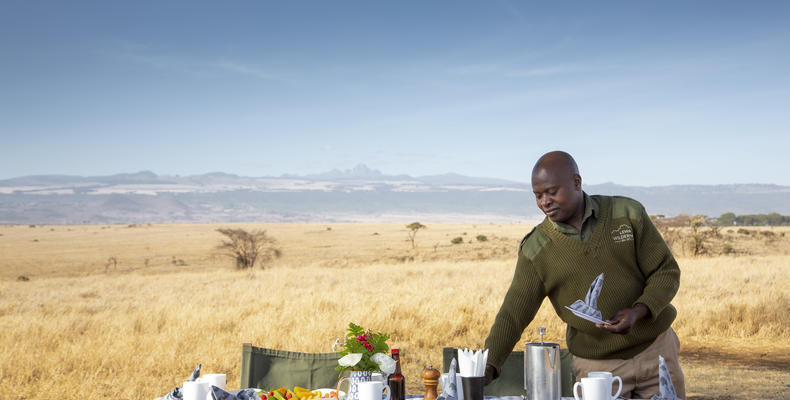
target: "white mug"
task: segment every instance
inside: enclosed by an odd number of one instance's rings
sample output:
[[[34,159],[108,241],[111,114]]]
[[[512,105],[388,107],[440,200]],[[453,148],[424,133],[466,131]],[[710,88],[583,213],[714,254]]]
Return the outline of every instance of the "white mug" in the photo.
[[[210,388],[209,383],[205,382],[197,381],[187,381],[183,383],[182,390],[183,400],[205,400],[210,394]]]
[[[608,386],[612,387],[613,380],[619,381],[619,388],[617,394],[619,395],[622,389],[622,385],[623,385],[621,377],[617,376],[613,376],[612,372],[600,371],[588,372],[588,377],[599,377],[608,379]],[[616,394],[615,398],[618,396]]]
[[[620,381],[620,387],[613,397],[611,393],[612,389],[611,380],[605,377],[590,377],[586,378],[581,378],[581,382],[576,382],[573,387],[573,392],[575,400],[581,400],[576,389],[581,386],[583,400],[614,400],[620,395],[622,388],[622,381]]]
[[[200,381],[209,383],[209,389],[211,385],[216,386],[223,390],[226,390],[226,374],[205,374],[197,379]]]
[[[383,383],[385,385],[387,385],[387,381],[388,375],[378,372],[373,372],[371,375],[371,379],[374,381],[379,381]],[[386,400],[384,395],[382,392],[382,400]]]
[[[357,383],[358,389],[359,400],[390,400],[391,393],[390,392],[389,387],[380,381],[375,380],[373,381],[361,382]],[[383,397],[384,392],[386,389],[386,395]]]
[[[464,400],[464,396],[463,392],[462,381],[460,373],[456,373],[456,395],[458,400]],[[442,386],[442,393],[444,393],[449,383],[448,381],[449,373],[443,373],[440,378],[440,382]]]

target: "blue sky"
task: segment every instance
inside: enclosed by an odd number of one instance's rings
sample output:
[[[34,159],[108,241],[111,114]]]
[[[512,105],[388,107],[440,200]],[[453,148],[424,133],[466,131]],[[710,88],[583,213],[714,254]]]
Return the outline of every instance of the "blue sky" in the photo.
[[[362,163],[388,174],[430,175],[450,172],[528,182],[532,164],[544,152],[561,148],[575,155],[585,182],[651,186],[673,184],[771,183],[790,185],[790,76],[790,2],[631,2],[603,2],[431,1],[377,2],[373,1],[83,2],[3,1],[0,14],[0,179],[33,174],[101,175],[144,170],[183,175],[220,171],[250,176],[315,173]]]

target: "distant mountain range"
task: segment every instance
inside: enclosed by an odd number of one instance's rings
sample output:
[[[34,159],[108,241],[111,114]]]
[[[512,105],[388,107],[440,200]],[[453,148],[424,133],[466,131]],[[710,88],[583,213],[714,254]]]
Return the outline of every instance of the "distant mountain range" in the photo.
[[[361,164],[350,170],[336,170],[314,175],[285,175],[277,177],[246,177],[220,172],[187,176],[158,175],[149,171],[135,173],[87,177],[59,175],[24,176],[0,181],[0,224],[45,224],[197,222],[346,222],[361,221],[500,222],[535,222],[543,217],[536,207],[530,184],[499,179],[448,174],[428,176],[387,175]],[[646,187],[605,184],[583,186],[587,194],[613,194],[632,197],[642,202],[651,214],[676,215],[680,214],[717,216],[727,212],[745,214],[777,212],[784,215],[790,214],[790,187],[766,184],[680,185]]]

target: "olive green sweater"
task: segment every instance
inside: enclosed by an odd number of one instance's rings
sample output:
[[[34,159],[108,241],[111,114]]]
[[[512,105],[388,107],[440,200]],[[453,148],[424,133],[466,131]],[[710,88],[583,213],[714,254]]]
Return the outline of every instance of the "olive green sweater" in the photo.
[[[626,197],[592,196],[601,207],[589,241],[584,242],[559,232],[547,218],[530,232],[521,243],[518,260],[512,282],[485,343],[489,351],[488,363],[499,369],[527,326],[533,319],[544,298],[548,297],[560,318],[567,323],[566,338],[568,347],[572,354],[582,357],[596,359],[631,358],[649,346],[657,336],[670,326],[676,316],[676,309],[669,304],[678,289],[680,272],[675,259],[640,203]],[[650,312],[648,316],[636,322],[628,334],[623,335],[610,333],[575,315],[565,308],[578,299],[584,299],[591,283],[602,272],[605,276],[598,304],[604,319],[612,318],[617,311],[641,303],[647,306]]]

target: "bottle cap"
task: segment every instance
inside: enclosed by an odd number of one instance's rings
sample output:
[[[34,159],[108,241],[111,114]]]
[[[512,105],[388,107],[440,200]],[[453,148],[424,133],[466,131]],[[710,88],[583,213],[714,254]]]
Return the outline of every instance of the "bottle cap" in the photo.
[[[396,348],[392,348],[394,349],[391,349],[391,354],[394,355],[399,355],[400,350]]]

